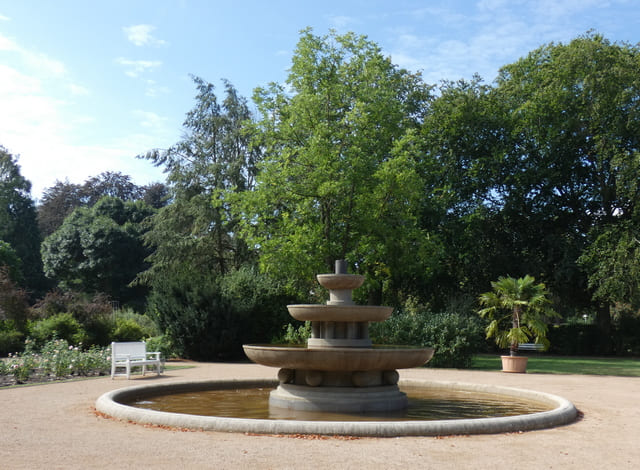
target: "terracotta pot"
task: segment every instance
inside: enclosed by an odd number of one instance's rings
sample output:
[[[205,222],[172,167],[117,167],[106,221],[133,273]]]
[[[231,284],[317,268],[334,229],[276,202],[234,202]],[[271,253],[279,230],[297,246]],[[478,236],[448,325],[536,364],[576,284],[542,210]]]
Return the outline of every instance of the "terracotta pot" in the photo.
[[[519,373],[526,373],[528,357],[524,356],[501,356],[502,362],[502,372]]]

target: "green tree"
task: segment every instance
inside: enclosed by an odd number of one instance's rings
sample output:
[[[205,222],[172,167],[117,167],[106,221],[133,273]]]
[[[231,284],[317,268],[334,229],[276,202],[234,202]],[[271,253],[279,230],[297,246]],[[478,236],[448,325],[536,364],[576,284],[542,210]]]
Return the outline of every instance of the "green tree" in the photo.
[[[65,218],[78,207],[86,205],[83,189],[81,185],[71,183],[68,181],[57,181],[52,187],[45,189],[41,201],[37,208],[38,220],[38,224],[43,237],[45,238],[57,230],[62,224]]]
[[[153,282],[154,275],[161,276],[175,264],[191,263],[194,269],[223,274],[242,265],[251,257],[245,244],[237,235],[237,221],[231,213],[229,198],[230,193],[246,191],[254,186],[255,163],[260,153],[249,147],[250,136],[246,132],[246,123],[251,120],[251,114],[246,101],[229,82],[225,81],[225,97],[221,104],[215,94],[215,86],[197,77],[193,77],[197,89],[196,104],[184,121],[185,138],[167,150],[155,150],[144,156],[158,166],[163,167],[167,175],[168,195],[171,203],[161,209],[154,218],[151,229],[146,236],[146,241],[154,250],[151,259],[153,266],[142,277],[145,282]]]
[[[166,185],[160,183],[153,183],[147,186],[138,186],[133,183],[130,176],[117,172],[104,172],[97,176],[88,178],[83,184],[75,184],[65,180],[64,182],[58,181],[51,187],[45,189],[43,196],[37,208],[38,216],[38,224],[44,238],[57,230],[69,214],[78,207],[91,207],[99,201],[104,196],[116,197],[124,201],[136,201],[141,200],[152,207],[158,209],[166,205],[168,197]]]
[[[267,272],[289,279],[312,280],[315,273],[332,270],[334,259],[348,259],[358,271],[368,274],[368,283],[363,289],[373,303],[379,301],[382,292],[397,292],[407,280],[423,280],[437,259],[434,238],[419,228],[414,208],[421,197],[422,185],[410,147],[410,139],[402,140],[411,129],[417,128],[430,99],[430,88],[423,83],[419,74],[412,74],[393,65],[373,42],[355,34],[316,36],[308,29],[303,31],[294,54],[286,86],[275,84],[255,90],[254,96],[261,118],[257,125],[256,143],[264,150],[256,190],[242,194],[244,231],[252,246],[259,247],[261,267]]]
[[[0,241],[0,268],[5,268],[10,279],[17,284],[23,283],[24,279],[22,272],[22,263],[15,251],[9,244],[1,240]]]
[[[15,251],[22,263],[22,270],[24,277],[24,286],[33,293],[40,293],[44,288],[44,277],[42,271],[42,262],[39,249],[41,240],[37,222],[37,217],[34,203],[30,195],[31,183],[20,174],[20,168],[16,159],[4,147],[0,146],[0,239],[8,243]]]
[[[535,342],[550,346],[546,336],[548,329],[546,320],[557,315],[550,307],[546,286],[542,283],[536,283],[533,277],[527,275],[522,278],[500,277],[497,282],[492,282],[493,291],[482,294],[479,298],[479,302],[483,307],[478,313],[483,317],[488,318],[490,322],[486,329],[487,338],[493,337],[499,347],[510,347],[510,355],[517,355],[518,345],[529,341],[533,338]]]
[[[632,220],[623,220],[613,225],[603,227],[600,233],[582,254],[578,260],[589,276],[589,286],[593,291],[594,299],[608,306],[618,304],[628,306],[635,310],[640,309],[640,227]]]
[[[531,257],[544,255],[536,272],[545,273],[557,295],[574,304],[589,298],[586,277],[576,261],[582,252],[601,235],[605,227],[623,227],[636,211],[639,198],[637,182],[640,135],[640,80],[640,48],[626,44],[613,44],[597,34],[588,34],[565,44],[550,44],[537,49],[521,60],[502,69],[496,91],[513,121],[509,136],[511,151],[505,155],[511,169],[505,181],[504,212],[509,215],[509,226],[520,227],[521,236],[525,241],[523,251]],[[608,306],[595,298],[602,338],[610,337],[610,314]]]
[[[149,252],[143,245],[142,236],[145,230],[145,219],[153,214],[153,209],[141,202],[127,202],[111,197],[104,197],[91,208],[80,207],[67,217],[61,227],[43,242],[42,249],[45,271],[47,276],[60,282],[62,287],[89,293],[102,292],[123,303],[137,301],[144,299],[144,290],[139,286],[135,288],[128,286],[147,266],[145,259]]]

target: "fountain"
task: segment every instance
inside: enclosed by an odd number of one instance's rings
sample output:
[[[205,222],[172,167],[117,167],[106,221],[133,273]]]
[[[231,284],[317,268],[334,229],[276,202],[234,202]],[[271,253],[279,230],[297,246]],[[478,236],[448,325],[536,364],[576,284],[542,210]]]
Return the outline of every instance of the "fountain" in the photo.
[[[327,434],[365,436],[447,435],[509,432],[540,429],[569,424],[577,418],[577,411],[571,402],[555,395],[506,387],[450,382],[399,379],[398,369],[421,366],[430,360],[434,352],[432,348],[380,347],[372,346],[368,330],[369,322],[385,321],[392,313],[391,307],[356,305],[352,299],[352,291],[361,286],[364,280],[363,276],[347,274],[345,261],[336,261],[336,273],[317,275],[318,283],[329,290],[330,298],[326,305],[288,305],[289,312],[295,319],[312,322],[312,335],[305,348],[270,345],[244,345],[246,356],[258,364],[279,368],[277,380],[213,380],[170,382],[122,388],[105,393],[96,402],[96,411],[122,420],[166,426],[217,431],[276,434],[287,433]],[[530,410],[476,418],[454,415],[446,419],[428,419],[408,420],[402,411],[408,406],[408,398],[398,386],[434,392],[437,397],[449,398],[460,392],[470,397],[472,409],[482,407],[480,396],[489,394],[502,404],[513,403],[515,411],[523,401]],[[259,389],[269,389],[268,419],[245,417],[241,413],[224,416],[168,409],[144,408],[160,396],[174,397],[187,393],[189,403],[205,403],[199,392],[221,391],[224,396]],[[349,415],[353,420],[330,421],[326,415],[315,421],[308,417],[315,413]],[[400,420],[387,421],[393,415],[400,416]],[[370,415],[382,418],[373,422]]]
[[[345,260],[337,260],[335,264],[335,274],[321,274],[317,276],[318,283],[329,290],[329,299],[325,305],[291,305],[287,307],[291,316],[299,321],[311,321],[312,333],[305,348],[264,345],[244,345],[245,354],[253,361],[262,365],[280,368],[278,374],[279,386],[270,394],[269,405],[274,407],[298,410],[336,412],[354,412],[391,411],[406,408],[408,403],[407,397],[398,387],[399,376],[397,369],[417,367],[429,361],[435,351],[431,348],[413,348],[405,347],[379,348],[373,347],[368,330],[369,322],[385,321],[392,313],[392,307],[356,305],[352,299],[352,291],[364,284],[364,276],[347,274]]]

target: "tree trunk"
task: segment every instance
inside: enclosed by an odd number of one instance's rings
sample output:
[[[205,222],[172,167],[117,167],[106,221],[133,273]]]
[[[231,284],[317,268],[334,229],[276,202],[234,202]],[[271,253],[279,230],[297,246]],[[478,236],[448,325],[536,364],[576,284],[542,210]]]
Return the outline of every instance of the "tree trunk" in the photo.
[[[598,306],[596,317],[596,323],[599,333],[599,343],[597,346],[598,350],[597,352],[601,354],[611,354],[613,351],[611,328],[611,317],[609,305],[602,304]]]

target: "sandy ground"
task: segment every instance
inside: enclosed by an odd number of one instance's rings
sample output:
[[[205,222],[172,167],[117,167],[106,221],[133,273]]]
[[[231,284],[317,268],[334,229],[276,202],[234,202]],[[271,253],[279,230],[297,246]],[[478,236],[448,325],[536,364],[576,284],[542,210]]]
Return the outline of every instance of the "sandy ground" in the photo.
[[[444,437],[361,438],[348,440],[343,438],[302,438],[193,431],[185,432],[122,422],[97,416],[93,408],[96,398],[108,390],[144,383],[187,379],[275,377],[277,370],[249,364],[198,364],[195,368],[169,371],[161,378],[151,376],[112,380],[107,378],[6,389],[0,389],[0,469],[126,469],[130,468],[181,469],[347,469],[373,468],[388,469],[436,468],[459,469],[596,469],[601,468],[640,469],[640,378],[603,377],[570,375],[506,374],[502,373],[432,369],[413,369],[400,372],[402,377],[513,386],[557,394],[571,400],[584,415],[577,423],[558,428],[524,433]]]

